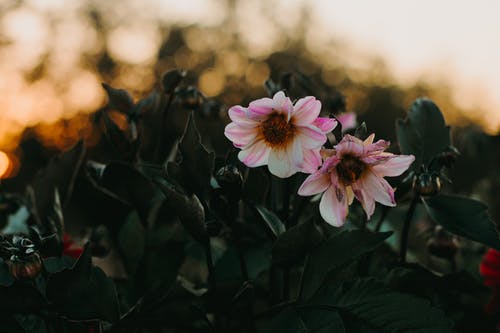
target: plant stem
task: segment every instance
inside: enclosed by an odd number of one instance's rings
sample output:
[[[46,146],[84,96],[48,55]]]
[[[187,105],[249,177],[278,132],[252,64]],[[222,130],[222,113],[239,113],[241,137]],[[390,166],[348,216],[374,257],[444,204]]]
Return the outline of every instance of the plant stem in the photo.
[[[379,218],[375,227],[375,231],[378,232],[379,232],[384,221],[390,210],[390,207],[386,206],[383,206],[381,214]]]
[[[414,195],[410,204],[410,206],[407,212],[403,227],[401,234],[400,253],[400,261],[403,263],[407,262],[406,261],[406,256],[408,244],[409,231],[410,227],[410,223],[414,214],[416,206],[420,197],[418,195]]]
[[[291,226],[291,222],[289,214],[290,206],[290,189],[291,187],[290,178],[288,178],[283,181],[283,191],[282,196],[283,198],[282,217],[285,226],[285,230],[288,230]],[[283,300],[288,301],[290,294],[290,267],[286,267],[283,273]]]

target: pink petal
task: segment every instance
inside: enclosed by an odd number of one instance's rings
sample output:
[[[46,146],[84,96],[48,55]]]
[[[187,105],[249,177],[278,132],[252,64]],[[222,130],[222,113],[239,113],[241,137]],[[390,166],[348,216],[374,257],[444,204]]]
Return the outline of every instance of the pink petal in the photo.
[[[287,115],[287,121],[289,121],[291,117],[293,110],[293,106],[292,102],[290,98],[286,97],[283,91],[279,91],[273,96],[274,110]]]
[[[297,168],[294,165],[293,161],[290,160],[287,150],[271,150],[269,155],[268,166],[270,172],[274,175],[280,178],[286,178],[297,172]]]
[[[288,160],[290,160],[294,165],[297,170],[303,169],[304,161],[303,148],[301,143],[300,140],[296,139],[287,147],[286,151],[287,151],[288,156]]]
[[[385,179],[377,175],[370,170],[367,170],[363,176],[358,180],[356,185],[365,192],[368,196],[372,198],[376,201],[384,205],[389,206],[395,206],[396,204],[394,197],[394,189],[389,185]]]
[[[256,167],[264,165],[268,163],[269,156],[270,152],[270,148],[267,146],[263,140],[258,140],[246,147],[238,153],[239,160],[249,167]]]
[[[231,141],[232,141],[235,146],[240,148],[254,141],[258,134],[257,128],[242,127],[237,124],[233,122],[228,124],[225,128],[224,135]]]
[[[322,159],[319,150],[309,149],[305,149],[303,150],[304,162],[303,167],[301,171],[307,173],[313,173],[320,167],[322,163]]]
[[[354,194],[356,197],[360,202],[361,203],[364,210],[366,213],[368,221],[369,220],[373,214],[375,209],[375,200],[371,197],[367,195],[365,191],[361,188],[360,189],[355,182],[352,186]]]
[[[302,98],[297,101],[293,109],[293,113],[292,115],[294,124],[299,125],[309,125],[313,123],[313,122],[318,116],[321,110],[321,102],[312,96],[307,96],[309,97]]]
[[[342,113],[336,116],[337,120],[341,123],[342,127],[342,130],[345,131],[356,127],[357,123],[356,118],[356,114],[353,112],[345,112],[347,113]]]
[[[238,106],[234,106],[229,109],[228,114],[231,120],[239,125],[243,127],[254,127],[258,125],[259,124],[256,120],[252,119],[249,118],[247,114],[248,113],[247,109],[237,105]]]
[[[358,139],[349,135],[345,135],[339,144],[336,145],[335,148],[338,155],[342,156],[347,154],[357,156],[362,156],[364,153],[364,146],[361,140]]]
[[[262,120],[266,119],[268,115],[274,113],[275,103],[273,99],[267,98],[262,98],[251,102],[247,110],[247,116],[252,119],[257,120]]]
[[[319,117],[315,120],[314,119],[313,125],[317,127],[324,133],[328,133],[332,131],[337,125],[337,120],[333,118],[329,118]]]
[[[378,140],[377,142],[370,144],[365,147],[365,153],[368,153],[381,152],[390,147],[390,142],[385,140]]]
[[[298,194],[302,196],[308,196],[313,195],[324,192],[331,185],[330,178],[329,174],[319,171],[307,177],[301,186],[298,190]]]
[[[319,206],[321,215],[325,221],[333,226],[338,227],[342,226],[345,222],[346,216],[347,218],[348,208],[347,197],[346,193],[345,188],[342,187],[330,186],[326,192],[322,196]]]
[[[363,142],[365,146],[370,145],[373,143],[375,136],[375,134],[373,133],[369,135],[364,141],[365,142]]]
[[[384,162],[373,166],[372,169],[376,174],[382,177],[386,176],[391,177],[399,176],[408,169],[415,159],[413,155],[395,155]]]
[[[314,126],[302,126],[297,128],[298,134],[298,138],[301,142],[304,148],[315,149],[319,148],[325,143],[327,139],[325,134],[316,127]]]

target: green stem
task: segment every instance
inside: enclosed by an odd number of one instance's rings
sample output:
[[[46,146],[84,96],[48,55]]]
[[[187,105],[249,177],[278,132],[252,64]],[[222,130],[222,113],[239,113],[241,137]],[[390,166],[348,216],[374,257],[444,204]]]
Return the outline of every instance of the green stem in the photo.
[[[283,199],[283,208],[282,206],[283,211],[282,216],[286,231],[292,226],[290,224],[291,220],[289,215],[290,205],[290,189],[291,187],[290,178],[288,178],[283,181],[283,191],[282,195]],[[283,273],[283,300],[288,301],[290,294],[290,267],[286,267]]]
[[[403,263],[407,262],[406,261],[406,256],[408,244],[408,240],[409,234],[410,224],[414,214],[417,203],[418,203],[419,197],[418,195],[414,195],[414,196],[410,204],[410,206],[407,212],[403,227],[401,234],[400,253],[400,261]]]

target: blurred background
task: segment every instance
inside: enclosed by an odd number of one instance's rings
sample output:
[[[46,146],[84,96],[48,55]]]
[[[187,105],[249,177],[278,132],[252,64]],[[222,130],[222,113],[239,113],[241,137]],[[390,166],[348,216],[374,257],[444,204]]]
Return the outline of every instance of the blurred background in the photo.
[[[242,104],[266,94],[262,84],[269,76],[278,79],[285,72],[298,72],[322,86],[339,91],[345,96],[347,111],[353,111],[381,136],[394,141],[394,119],[402,116],[417,96],[432,97],[444,112],[447,122],[460,130],[455,131],[455,142],[468,158],[457,169],[468,170],[468,175],[457,180],[457,190],[481,192],[475,187],[480,179],[490,178],[499,162],[491,152],[497,141],[496,135],[500,130],[500,62],[500,21],[496,18],[500,4],[492,0],[469,2],[423,0],[413,3],[390,0],[353,2],[318,0],[182,0],[65,1],[61,0],[1,0],[0,8],[0,174],[3,179],[15,176],[22,164],[45,161],[49,155],[71,146],[82,136],[90,146],[99,140],[92,128],[90,115],[107,103],[101,82],[129,90],[135,98],[140,98],[157,88],[162,72],[178,67],[188,71],[187,82],[196,86],[209,98],[215,98],[225,105]],[[22,148],[22,142],[34,141],[41,145],[37,150]],[[478,164],[478,156],[487,159]]]

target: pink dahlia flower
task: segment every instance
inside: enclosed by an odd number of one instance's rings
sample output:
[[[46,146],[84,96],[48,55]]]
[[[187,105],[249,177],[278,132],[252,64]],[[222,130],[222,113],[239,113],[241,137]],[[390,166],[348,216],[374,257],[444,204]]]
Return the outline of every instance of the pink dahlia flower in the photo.
[[[321,164],[320,148],[326,141],[326,134],[334,129],[337,123],[335,119],[317,117],[321,109],[321,102],[314,97],[310,96],[300,99],[293,105],[290,99],[281,91],[275,94],[273,98],[263,98],[251,102],[248,107],[234,106],[229,109],[229,116],[232,121],[225,127],[225,135],[237,147],[242,149],[237,156],[244,164],[250,167],[257,167],[267,164],[270,172],[278,177],[285,178],[290,176],[298,171],[309,173],[315,172]]]
[[[389,142],[382,140],[373,143],[374,133],[364,141],[350,135],[345,135],[341,141],[332,149],[323,149],[321,152],[324,162],[321,168],[307,178],[298,190],[299,195],[306,196],[323,193],[320,203],[320,214],[330,224],[338,227],[344,224],[348,211],[348,207],[355,197],[360,201],[369,219],[373,214],[375,207],[375,201],[387,206],[395,206],[394,190],[383,177],[390,177],[397,176],[405,172],[414,160],[414,155],[395,155],[383,151],[389,147]]]

